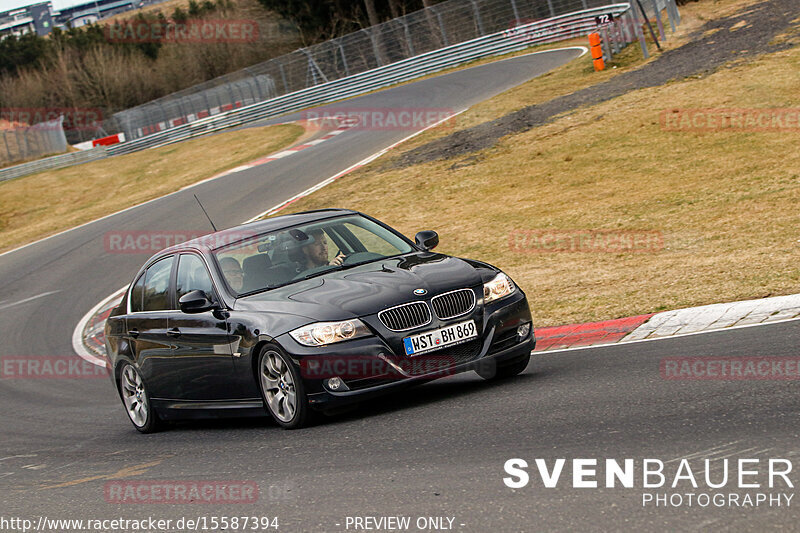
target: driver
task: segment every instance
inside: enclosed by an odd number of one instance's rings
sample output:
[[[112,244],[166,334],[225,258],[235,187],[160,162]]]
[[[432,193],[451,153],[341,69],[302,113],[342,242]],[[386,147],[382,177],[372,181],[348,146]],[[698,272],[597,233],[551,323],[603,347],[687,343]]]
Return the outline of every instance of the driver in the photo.
[[[233,290],[237,292],[241,291],[243,287],[243,272],[238,260],[232,257],[225,257],[220,260],[220,265],[224,275]]]
[[[314,240],[302,248],[303,258],[303,265],[306,270],[328,265],[335,266],[341,266],[345,258],[345,254],[340,251],[333,260],[328,261],[328,246],[326,237],[322,229],[318,228],[307,232]]]

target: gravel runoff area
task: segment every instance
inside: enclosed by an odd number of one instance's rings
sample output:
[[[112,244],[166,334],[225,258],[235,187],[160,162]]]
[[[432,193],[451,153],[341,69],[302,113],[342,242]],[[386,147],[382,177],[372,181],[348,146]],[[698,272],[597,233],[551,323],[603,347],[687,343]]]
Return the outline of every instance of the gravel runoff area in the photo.
[[[800,16],[800,0],[767,0],[761,3],[750,6],[731,16],[711,21],[690,35],[690,42],[677,48],[664,52],[655,60],[639,69],[619,75],[603,83],[583,89],[538,105],[533,105],[488,122],[450,134],[409,151],[388,163],[387,167],[402,168],[435,160],[461,156],[491,147],[503,136],[523,132],[546,123],[556,116],[584,106],[597,104],[635,90],[662,85],[672,80],[707,74],[728,61],[779,51],[793,46],[792,42],[772,43],[773,38],[791,27],[791,21]],[[731,31],[731,27],[744,20],[747,24]]]

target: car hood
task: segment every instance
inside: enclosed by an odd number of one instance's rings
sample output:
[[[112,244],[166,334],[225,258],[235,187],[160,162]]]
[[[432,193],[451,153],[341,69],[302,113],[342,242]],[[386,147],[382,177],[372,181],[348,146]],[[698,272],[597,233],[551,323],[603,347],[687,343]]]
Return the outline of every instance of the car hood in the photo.
[[[236,310],[249,311],[281,312],[303,316],[315,321],[337,320],[372,314],[392,306],[420,299],[425,299],[440,293],[459,288],[478,286],[482,278],[473,266],[461,259],[440,254],[420,252],[326,273],[321,276],[238,299],[234,307]],[[422,297],[413,293],[417,289],[425,289],[428,293]]]

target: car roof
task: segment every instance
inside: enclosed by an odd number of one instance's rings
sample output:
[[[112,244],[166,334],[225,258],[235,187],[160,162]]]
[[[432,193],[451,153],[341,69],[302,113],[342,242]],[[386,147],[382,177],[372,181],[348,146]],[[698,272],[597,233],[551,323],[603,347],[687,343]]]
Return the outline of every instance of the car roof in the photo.
[[[238,226],[207,234],[197,238],[174,245],[161,251],[157,255],[159,256],[191,249],[205,251],[211,251],[252,236],[258,235],[290,227],[314,222],[348,214],[360,215],[361,213],[352,210],[335,208],[328,208],[301,212],[273,217],[248,223]]]

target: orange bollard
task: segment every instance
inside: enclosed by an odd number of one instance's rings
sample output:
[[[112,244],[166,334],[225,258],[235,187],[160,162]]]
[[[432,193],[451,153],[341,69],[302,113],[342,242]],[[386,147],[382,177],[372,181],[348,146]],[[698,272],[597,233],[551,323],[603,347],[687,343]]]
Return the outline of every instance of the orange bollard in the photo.
[[[598,71],[604,70],[605,66],[603,58],[603,53],[601,45],[601,39],[599,33],[594,32],[589,34],[589,41],[591,48],[591,53],[595,70]]]

